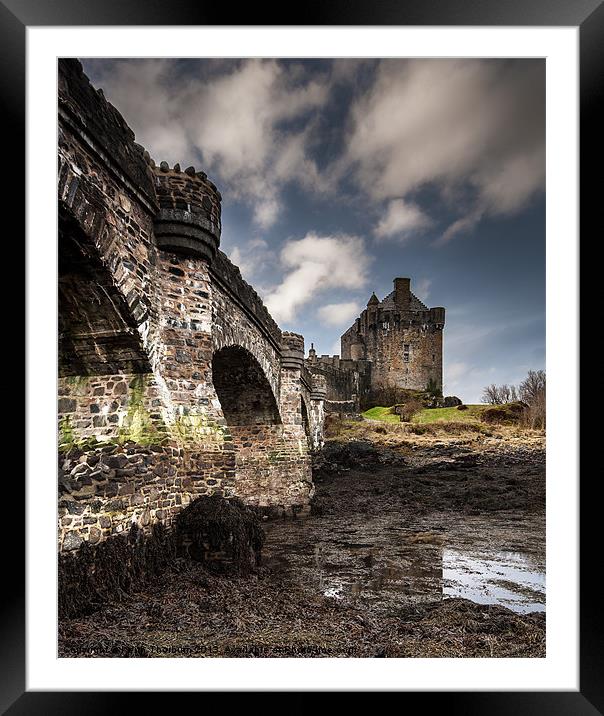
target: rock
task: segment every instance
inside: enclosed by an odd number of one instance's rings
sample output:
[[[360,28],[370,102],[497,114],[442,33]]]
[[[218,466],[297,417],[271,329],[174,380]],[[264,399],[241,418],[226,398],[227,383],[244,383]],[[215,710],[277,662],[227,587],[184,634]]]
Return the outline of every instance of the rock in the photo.
[[[444,407],[456,407],[462,405],[462,401],[456,396],[446,396],[444,399]]]
[[[120,469],[125,467],[129,459],[122,453],[117,453],[119,454],[109,456],[105,458],[104,462],[107,467],[112,468],[116,468]]]
[[[77,408],[77,403],[75,399],[67,398],[63,397],[59,398],[57,407],[59,413],[68,413],[75,412]]]
[[[115,386],[113,390],[114,395],[118,395],[127,394],[128,390],[128,386],[127,383],[123,382],[118,382]]]
[[[69,551],[77,549],[80,547],[83,541],[81,537],[77,533],[73,532],[68,532],[63,539],[62,548],[65,551]]]
[[[101,530],[96,527],[91,527],[90,530],[89,539],[89,543],[91,544],[95,544],[99,542],[102,536],[102,534]]]
[[[71,470],[70,474],[72,478],[76,478],[79,476],[83,476],[89,469],[87,463],[79,463]]]
[[[71,514],[81,515],[86,510],[84,505],[74,501],[69,501],[66,506],[68,512]]]

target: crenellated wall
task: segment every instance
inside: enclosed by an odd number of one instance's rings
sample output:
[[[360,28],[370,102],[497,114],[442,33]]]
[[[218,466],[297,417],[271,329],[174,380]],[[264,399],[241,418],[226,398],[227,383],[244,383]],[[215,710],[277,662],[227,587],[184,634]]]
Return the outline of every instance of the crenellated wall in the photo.
[[[198,495],[218,493],[227,497],[237,496],[274,516],[306,512],[313,493],[310,452],[322,445],[323,394],[303,365],[304,339],[296,334],[282,333],[251,286],[219,249],[221,226],[221,194],[203,172],[155,163],[139,144],[119,113],[90,84],[77,60],[59,61],[59,385],[58,408],[59,477],[59,545],[61,550],[76,550],[84,539],[94,543],[128,528],[135,522],[145,530],[158,521],[169,525],[181,509]]]
[[[338,355],[333,356],[325,355],[317,356],[312,347],[306,362],[306,366],[313,376],[321,376],[325,385],[325,400],[329,402],[325,407],[330,412],[359,413],[362,400],[367,394],[371,386],[372,365],[369,361],[361,360],[341,359]]]

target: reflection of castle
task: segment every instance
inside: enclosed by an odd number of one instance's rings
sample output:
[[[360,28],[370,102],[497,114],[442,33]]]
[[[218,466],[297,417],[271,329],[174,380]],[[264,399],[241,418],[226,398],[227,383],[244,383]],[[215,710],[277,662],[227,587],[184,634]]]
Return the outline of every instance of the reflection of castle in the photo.
[[[308,368],[314,373],[322,373],[327,378],[327,399],[333,401],[356,401],[373,388],[390,387],[423,390],[430,384],[442,390],[442,339],[445,320],[445,309],[441,307],[428,308],[410,291],[410,278],[395,278],[393,291],[381,301],[373,293],[366,308],[341,338],[341,356],[319,356],[311,349],[307,362]]]

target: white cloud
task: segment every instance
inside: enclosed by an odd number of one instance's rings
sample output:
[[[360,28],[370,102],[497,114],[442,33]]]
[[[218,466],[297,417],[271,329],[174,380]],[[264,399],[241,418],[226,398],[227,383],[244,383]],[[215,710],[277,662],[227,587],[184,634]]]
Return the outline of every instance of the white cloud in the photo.
[[[375,226],[375,237],[406,239],[431,225],[424,206],[416,204],[419,189],[435,188],[455,216],[449,227],[444,227],[440,243],[473,229],[483,216],[513,214],[544,186],[544,62],[540,60],[409,59],[371,60],[336,60],[330,67],[272,60],[203,60],[198,71],[183,71],[177,60],[147,59],[143,60],[85,61],[86,67],[97,71],[94,79],[134,129],[138,139],[158,161],[196,165],[218,182],[226,197],[241,200],[251,208],[254,224],[266,230],[277,222],[285,206],[283,188],[293,181],[310,193],[330,194],[335,200],[351,200],[349,178],[353,178],[372,211],[384,213]],[[344,83],[353,90],[350,107],[342,103],[334,88]],[[337,126],[333,126],[331,109],[338,100]],[[330,155],[314,159],[328,145]]]
[[[280,254],[280,261],[286,273],[282,281],[266,298],[265,302],[270,312],[277,321],[287,322],[293,318],[297,310],[319,294],[329,289],[355,289],[363,287],[367,281],[367,271],[370,261],[361,238],[347,235],[327,236],[319,236],[314,233],[308,233],[303,239],[287,241]]]
[[[431,219],[415,204],[408,202],[403,199],[390,200],[385,216],[379,222],[374,231],[375,235],[379,238],[390,238],[395,236],[401,239],[405,239],[420,231],[424,230],[432,224]]]
[[[544,186],[544,63],[540,61],[460,60],[385,60],[380,63],[374,84],[352,107],[346,154],[339,163],[338,172],[342,176],[352,170],[359,185],[377,201],[405,198],[411,193],[431,184],[439,188],[444,199],[459,195],[459,189],[470,189],[471,200],[464,206],[453,205],[462,216],[448,232],[447,238],[473,226],[484,213],[509,214],[521,209],[530,198]],[[388,221],[389,213],[378,227],[380,236],[396,234],[396,214]],[[405,227],[405,214],[399,210],[401,227]],[[471,221],[463,223],[465,214],[471,214]]]
[[[259,199],[255,206],[253,214],[253,218],[255,222],[260,228],[267,229],[271,227],[276,221],[282,206],[275,196],[270,196]]]
[[[459,379],[463,377],[467,373],[469,369],[469,364],[462,362],[453,362],[446,365],[446,377],[448,382],[451,386],[455,386],[459,383]]]
[[[448,242],[457,235],[472,231],[482,218],[484,212],[479,206],[464,216],[456,220],[448,226],[436,243],[441,245]]]
[[[265,268],[272,260],[272,253],[267,242],[260,238],[255,238],[242,245],[235,246],[231,251],[229,255],[230,260],[240,269],[242,275],[247,281],[251,283],[260,269]]]
[[[326,102],[330,82],[325,74],[310,79],[298,68],[269,60],[230,61],[206,60],[201,66],[206,74],[197,76],[179,74],[173,60],[138,60],[116,61],[101,71],[97,82],[135,130],[137,141],[144,145],[155,159],[185,165],[202,163],[202,169],[221,182],[221,188],[250,205],[255,222],[263,229],[275,224],[282,206],[279,193],[286,182],[297,181],[316,190],[321,189],[321,177],[307,150],[308,128],[316,111]],[[283,123],[296,119],[296,128],[283,129]]]
[[[413,287],[413,292],[421,301],[425,302],[429,299],[430,291],[432,280],[427,278],[420,278],[417,282]]]
[[[318,309],[317,313],[320,320],[324,323],[330,326],[343,326],[349,324],[360,314],[361,308],[359,304],[355,302],[343,302],[324,305]]]

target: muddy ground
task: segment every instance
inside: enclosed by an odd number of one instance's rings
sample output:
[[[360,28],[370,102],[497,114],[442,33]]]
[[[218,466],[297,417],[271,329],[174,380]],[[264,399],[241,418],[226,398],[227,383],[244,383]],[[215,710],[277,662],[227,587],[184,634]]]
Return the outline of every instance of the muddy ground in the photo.
[[[154,580],[144,591],[127,596],[86,617],[62,621],[59,627],[59,655],[89,657],[241,657],[307,656],[400,657],[545,657],[545,455],[543,438],[535,434],[402,436],[377,430],[330,440],[315,467],[316,494],[311,517],[266,523],[262,563],[256,574],[244,577],[214,574],[195,563],[178,560],[172,572]]]

